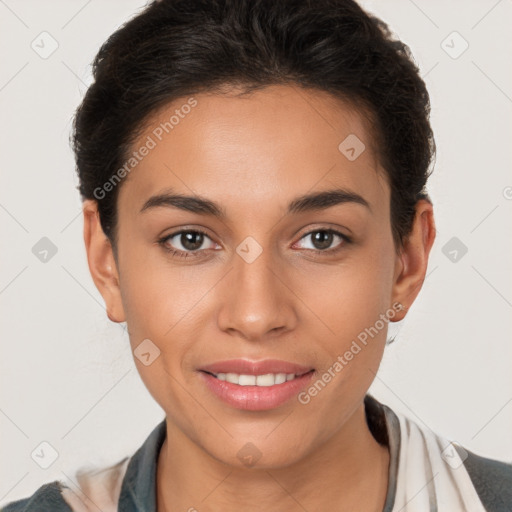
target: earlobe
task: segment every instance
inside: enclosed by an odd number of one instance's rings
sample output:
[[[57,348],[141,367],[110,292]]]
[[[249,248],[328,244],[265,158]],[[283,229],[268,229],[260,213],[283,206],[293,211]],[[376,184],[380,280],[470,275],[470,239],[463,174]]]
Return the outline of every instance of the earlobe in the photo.
[[[416,212],[413,227],[409,236],[404,242],[404,246],[399,255],[396,264],[395,279],[393,287],[392,303],[399,302],[405,306],[401,313],[397,315],[395,321],[402,320],[421,289],[425,278],[430,251],[435,239],[435,225],[432,204],[426,200],[419,200],[416,206]]]
[[[98,290],[101,294],[105,302],[107,315],[110,320],[117,323],[125,321],[125,316],[121,296],[118,271],[111,244],[102,229],[97,208],[97,201],[88,199],[83,204],[84,231],[83,232],[88,264],[91,276]]]

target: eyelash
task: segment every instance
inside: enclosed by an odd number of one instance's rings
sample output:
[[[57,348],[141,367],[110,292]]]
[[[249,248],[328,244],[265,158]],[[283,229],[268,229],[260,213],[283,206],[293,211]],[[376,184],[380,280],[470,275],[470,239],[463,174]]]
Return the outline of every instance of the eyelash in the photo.
[[[170,248],[166,244],[169,239],[171,239],[177,235],[185,233],[201,233],[209,238],[208,234],[204,231],[200,229],[190,229],[186,230],[177,231],[158,240],[158,242],[166,252],[170,253],[173,257],[186,258],[191,257],[196,258],[202,256],[194,256],[195,252],[200,254],[201,250],[190,252],[186,252]],[[335,254],[339,251],[342,250],[344,245],[352,243],[352,239],[336,230],[328,228],[324,229],[317,229],[304,234],[300,239],[301,240],[307,236],[320,232],[331,233],[340,237],[344,242],[334,249],[321,250],[317,249],[307,249],[308,251],[312,251],[315,253],[322,253]]]

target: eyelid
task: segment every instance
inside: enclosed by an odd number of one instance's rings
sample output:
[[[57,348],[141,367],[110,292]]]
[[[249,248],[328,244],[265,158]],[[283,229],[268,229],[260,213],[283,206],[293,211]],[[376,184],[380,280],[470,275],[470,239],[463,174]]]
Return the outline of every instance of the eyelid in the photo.
[[[164,246],[165,249],[175,253],[184,253],[191,254],[200,253],[208,249],[203,249],[192,251],[184,251],[180,249],[169,249],[165,244],[171,239],[175,237],[184,233],[198,233],[202,234],[216,244],[216,243],[208,233],[205,229],[201,228],[191,227],[185,227],[172,232],[159,238],[157,242]]]
[[[305,249],[317,254],[323,254],[321,253],[331,254],[342,248],[346,244],[352,243],[352,238],[338,230],[333,228],[317,227],[306,232],[299,238],[299,242],[306,237],[318,232],[325,232],[330,233],[337,236],[344,241],[337,246],[333,248],[323,250],[319,249]]]

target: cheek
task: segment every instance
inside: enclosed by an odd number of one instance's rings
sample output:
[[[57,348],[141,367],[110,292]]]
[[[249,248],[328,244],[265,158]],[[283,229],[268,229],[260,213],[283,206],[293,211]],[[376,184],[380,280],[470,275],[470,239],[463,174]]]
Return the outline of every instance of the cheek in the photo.
[[[200,298],[199,290],[192,292],[187,288],[183,290],[184,284],[175,272],[157,268],[148,264],[126,266],[121,288],[133,358],[139,374],[149,392],[156,402],[166,411],[184,411],[186,400],[182,388],[184,384],[182,368],[187,362],[187,354],[190,349],[191,338],[190,331],[195,312],[193,308]],[[139,355],[147,352],[151,355],[144,361],[144,357]]]
[[[190,308],[189,302],[194,298],[194,285],[186,282],[185,273],[171,267],[162,256],[156,258],[159,249],[143,247],[140,251],[132,247],[126,247],[120,267],[121,279],[121,292],[124,309],[130,331],[148,337],[150,333],[160,339]]]
[[[393,265],[385,250],[357,250],[335,265],[317,266],[314,272],[302,272],[294,277],[294,289],[305,305],[311,312],[307,316],[316,318],[323,333],[331,339],[337,339],[344,343],[348,340],[356,337],[361,330],[374,324],[390,306],[389,301],[392,281]]]
[[[206,269],[173,266],[161,257],[152,261],[145,260],[136,254],[131,258],[129,252],[125,258],[125,263],[122,269],[121,289],[123,305],[131,341],[132,351],[145,339],[151,339],[160,350],[160,360],[170,372],[174,373],[188,366],[187,356],[194,347],[195,334],[200,326],[204,325],[203,319],[208,316],[205,309],[208,305],[208,291],[213,288],[219,277]],[[145,367],[140,367],[141,372],[145,372]]]

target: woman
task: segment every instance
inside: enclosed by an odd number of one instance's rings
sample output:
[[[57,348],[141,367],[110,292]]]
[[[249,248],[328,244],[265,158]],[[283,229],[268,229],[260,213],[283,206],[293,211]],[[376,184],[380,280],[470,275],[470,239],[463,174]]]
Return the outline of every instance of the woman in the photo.
[[[56,481],[41,487],[30,497],[7,505],[3,510],[286,511],[499,511],[512,509],[512,465],[481,457],[387,407],[368,394],[385,349],[388,323],[402,320],[421,289],[435,232],[432,203],[425,189],[436,147],[429,122],[429,95],[405,44],[393,39],[382,21],[368,15],[354,1],[164,0],[153,3],[109,38],[94,60],[94,80],[76,114],[73,138],[83,206],[85,243],[91,276],[104,299],[110,321],[127,323],[134,359],[144,384],[166,414],[137,452],[111,467],[79,475],[81,493]]]

